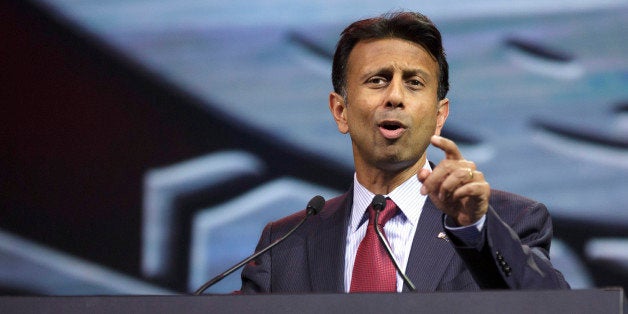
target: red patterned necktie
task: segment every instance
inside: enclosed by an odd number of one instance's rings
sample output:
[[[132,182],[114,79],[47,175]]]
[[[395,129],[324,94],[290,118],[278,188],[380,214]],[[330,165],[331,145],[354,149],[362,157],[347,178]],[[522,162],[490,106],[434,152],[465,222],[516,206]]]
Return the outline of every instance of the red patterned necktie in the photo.
[[[396,292],[396,271],[392,262],[378,238],[373,226],[375,218],[375,210],[369,205],[369,220],[365,237],[359,245],[353,269],[350,292]],[[385,207],[379,216],[378,225],[383,234],[383,228],[387,221],[396,214],[398,207],[391,199],[387,198]]]

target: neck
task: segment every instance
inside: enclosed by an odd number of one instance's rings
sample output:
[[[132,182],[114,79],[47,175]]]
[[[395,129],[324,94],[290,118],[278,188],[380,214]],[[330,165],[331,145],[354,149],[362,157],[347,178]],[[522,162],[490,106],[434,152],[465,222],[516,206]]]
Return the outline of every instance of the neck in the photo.
[[[420,169],[425,165],[426,158],[425,153],[418,161],[411,165],[397,170],[384,169],[377,167],[359,167],[356,163],[356,175],[358,182],[374,194],[388,194],[412,176],[417,174]]]

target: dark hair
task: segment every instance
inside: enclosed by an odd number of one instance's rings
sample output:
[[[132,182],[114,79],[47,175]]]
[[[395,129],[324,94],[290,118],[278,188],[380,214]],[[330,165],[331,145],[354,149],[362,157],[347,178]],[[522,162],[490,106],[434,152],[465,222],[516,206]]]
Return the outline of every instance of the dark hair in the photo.
[[[442,44],[441,35],[439,31],[429,18],[419,13],[408,12],[386,13],[379,17],[357,21],[345,28],[337,45],[332,66],[332,84],[336,93],[345,96],[347,66],[349,55],[356,44],[361,41],[371,39],[394,38],[404,39],[418,44],[428,51],[438,62],[439,70],[439,78],[437,95],[439,100],[445,98],[449,89],[448,70],[448,65]]]

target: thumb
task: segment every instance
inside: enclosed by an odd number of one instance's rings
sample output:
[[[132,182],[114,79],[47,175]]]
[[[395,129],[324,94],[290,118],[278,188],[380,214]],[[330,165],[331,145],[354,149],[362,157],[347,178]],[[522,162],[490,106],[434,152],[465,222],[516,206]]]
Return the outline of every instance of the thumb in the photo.
[[[424,169],[419,170],[419,171],[417,175],[418,180],[422,183],[424,183],[431,173],[431,171],[423,168]],[[423,185],[421,188],[421,194],[425,195],[427,194],[427,190],[425,186]]]

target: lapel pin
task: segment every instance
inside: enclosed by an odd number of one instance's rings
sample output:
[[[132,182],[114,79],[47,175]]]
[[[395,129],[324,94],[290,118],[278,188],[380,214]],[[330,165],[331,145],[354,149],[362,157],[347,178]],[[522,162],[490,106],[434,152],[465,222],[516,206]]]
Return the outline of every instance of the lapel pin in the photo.
[[[445,233],[446,232],[441,232],[436,236],[440,239],[442,239],[448,242],[449,242],[449,241]]]

